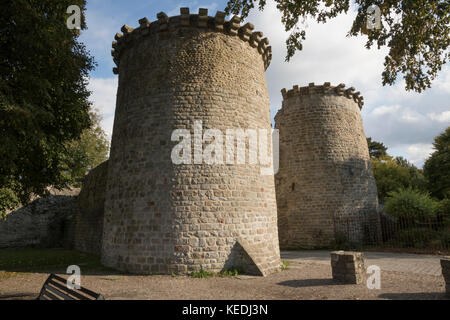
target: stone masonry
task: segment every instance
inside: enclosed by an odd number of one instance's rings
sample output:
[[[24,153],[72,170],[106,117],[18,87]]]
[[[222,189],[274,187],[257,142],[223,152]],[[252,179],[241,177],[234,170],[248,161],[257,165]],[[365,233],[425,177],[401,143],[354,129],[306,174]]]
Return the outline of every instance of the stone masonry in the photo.
[[[172,148],[179,142],[170,140],[174,129],[187,129],[193,134],[194,121],[202,121],[203,130],[217,129],[224,133],[228,129],[271,129],[269,100],[264,71],[270,63],[271,49],[261,32],[253,32],[254,26],[250,23],[240,26],[240,19],[236,16],[227,21],[223,12],[217,12],[214,17],[209,17],[207,9],[200,9],[198,14],[190,14],[188,8],[181,8],[179,16],[169,17],[162,12],[157,15],[157,21],[151,22],[146,18],[141,19],[136,30],[125,25],[114,41],[112,54],[117,67],[113,70],[120,75],[107,181],[102,249],[102,262],[107,266],[137,274],[158,273],[187,273],[201,269],[216,272],[231,268],[251,269],[257,273],[265,275],[280,269],[281,264],[279,251],[274,176],[260,174],[260,165],[246,164],[174,164],[171,159]]]
[[[377,190],[373,175],[360,112],[364,99],[352,87],[345,90],[345,85],[331,86],[329,82],[319,86],[312,83],[305,87],[294,86],[291,90],[282,89],[283,105],[275,117],[275,127],[279,129],[280,141],[280,164],[276,179],[276,186],[280,243],[281,249],[313,248],[324,247],[334,243],[338,237],[343,236],[350,242],[377,241],[379,228]]]
[[[449,298],[450,296],[450,256],[446,256],[448,257],[443,257],[440,261],[442,270],[442,274],[446,284],[446,294]]]
[[[103,231],[105,192],[107,182],[108,162],[110,161],[106,161],[101,164],[89,172],[85,177],[83,183],[83,187],[77,199],[76,206],[77,214],[75,220],[75,227],[74,248],[81,251],[100,255]]]
[[[359,252],[352,252],[336,251],[331,253],[331,263],[333,280],[341,283],[350,284],[361,284],[364,280],[366,270],[365,270],[363,253]]]
[[[49,188],[49,195],[41,197],[37,197],[25,205],[18,208],[7,214],[5,222],[0,219],[0,248],[33,247],[49,248],[58,247],[71,247],[73,243],[74,232],[73,227],[73,221],[76,215],[75,208],[76,199],[79,192],[78,188],[59,190]]]

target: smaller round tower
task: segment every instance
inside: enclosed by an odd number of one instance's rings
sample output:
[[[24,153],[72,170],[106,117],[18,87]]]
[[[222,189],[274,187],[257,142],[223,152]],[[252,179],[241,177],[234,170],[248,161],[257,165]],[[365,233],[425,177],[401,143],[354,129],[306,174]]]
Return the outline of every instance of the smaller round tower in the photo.
[[[280,137],[280,165],[276,180],[276,188],[280,248],[310,248],[327,246],[335,242],[338,238],[360,243],[367,240],[377,240],[379,229],[377,190],[372,171],[360,110],[363,104],[363,98],[353,87],[346,89],[343,83],[335,87],[326,82],[323,86],[312,83],[305,87],[294,86],[291,90],[282,89],[283,101],[282,107],[275,117],[275,128],[279,129]]]

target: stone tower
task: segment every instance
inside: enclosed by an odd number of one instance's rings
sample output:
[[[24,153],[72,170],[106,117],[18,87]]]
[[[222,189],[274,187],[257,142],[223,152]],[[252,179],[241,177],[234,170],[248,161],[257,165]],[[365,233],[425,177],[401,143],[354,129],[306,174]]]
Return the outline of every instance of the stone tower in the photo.
[[[326,246],[343,237],[352,242],[361,242],[365,240],[374,240],[378,237],[379,227],[377,209],[378,203],[376,186],[372,171],[360,110],[363,104],[363,98],[353,87],[346,89],[344,83],[334,87],[327,83],[317,86],[312,83],[305,87],[294,86],[290,91],[282,90],[283,100],[282,107],[275,117],[275,127],[280,130],[280,167],[276,177],[276,186],[280,243],[280,248],[310,248]]]
[[[203,130],[214,129],[224,133],[226,129],[270,129],[269,97],[266,85],[265,71],[271,60],[271,48],[261,32],[253,32],[254,26],[249,23],[242,26],[237,15],[227,22],[224,12],[217,12],[214,17],[209,17],[207,9],[199,9],[198,14],[190,14],[188,8],[182,8],[179,16],[168,17],[164,12],[157,15],[157,21],[151,22],[146,18],[140,19],[138,28],[122,27],[123,34],[116,34],[112,53],[119,79],[105,202],[102,260],[105,265],[134,273],[187,273],[201,269],[216,272],[229,268],[241,268],[248,272],[265,275],[278,269],[281,265],[278,244],[276,201],[273,175],[261,175],[260,166],[253,164],[220,164],[194,163],[196,138],[194,123],[200,123]],[[179,141],[173,141],[172,133],[177,129],[183,129],[192,135],[193,156],[189,163],[175,164],[170,156]]]

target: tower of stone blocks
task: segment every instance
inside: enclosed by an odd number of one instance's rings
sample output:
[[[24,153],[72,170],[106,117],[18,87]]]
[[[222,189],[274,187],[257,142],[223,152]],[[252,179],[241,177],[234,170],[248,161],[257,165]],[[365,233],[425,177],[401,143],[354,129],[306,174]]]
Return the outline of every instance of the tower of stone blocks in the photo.
[[[269,97],[266,85],[265,70],[270,64],[271,48],[261,32],[254,32],[251,22],[241,26],[237,15],[227,22],[224,12],[217,12],[214,17],[208,16],[207,9],[200,9],[198,14],[190,14],[189,9],[182,8],[179,16],[169,17],[161,12],[153,23],[146,18],[139,20],[140,26],[134,29],[126,25],[122,27],[122,34],[116,34],[112,55],[117,66],[113,71],[119,75],[119,82],[106,189],[102,251],[102,262],[107,266],[138,274],[155,273],[187,273],[200,270],[216,272],[229,268],[239,268],[265,276],[281,267],[278,242],[276,201],[273,175],[261,175],[260,165],[251,164],[210,164],[202,163],[174,164],[170,156],[177,141],[172,141],[172,133],[177,129],[187,129],[194,137],[194,121],[201,121],[203,129],[217,129],[224,133],[226,129],[270,129]]]
[[[372,171],[360,110],[363,104],[363,98],[353,87],[346,89],[343,83],[335,87],[327,83],[318,86],[312,83],[304,87],[295,86],[290,90],[282,89],[283,100],[282,107],[275,117],[275,128],[279,129],[280,141],[280,167],[276,177],[276,186],[280,243],[280,248],[310,248],[328,246],[340,238],[351,242],[376,241],[379,236],[379,217],[377,211],[378,202],[376,186]]]

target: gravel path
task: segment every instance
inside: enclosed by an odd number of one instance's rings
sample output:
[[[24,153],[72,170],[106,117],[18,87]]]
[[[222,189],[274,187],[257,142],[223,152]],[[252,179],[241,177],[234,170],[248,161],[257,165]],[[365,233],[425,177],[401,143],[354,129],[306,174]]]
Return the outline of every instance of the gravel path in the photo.
[[[154,300],[189,299],[195,300],[210,299],[243,299],[247,300],[260,299],[343,299],[444,299],[444,281],[442,277],[425,274],[405,273],[386,271],[382,272],[381,290],[370,290],[364,285],[340,285],[333,282],[331,278],[331,267],[321,262],[310,263],[294,261],[287,270],[265,277],[244,277],[197,279],[185,276],[126,276],[117,274],[99,275],[86,275],[82,277],[82,285],[90,289],[103,294],[106,299],[150,299]],[[34,299],[37,295],[48,274],[36,273],[21,273],[14,277],[0,280],[0,299]]]
[[[366,267],[372,265],[376,265],[380,267],[382,271],[389,271],[428,275],[441,276],[440,256],[434,255],[411,254],[397,253],[371,252],[365,252],[364,254]],[[330,251],[283,251],[281,254],[282,259],[290,262],[291,263],[316,263],[326,265],[330,264]]]

